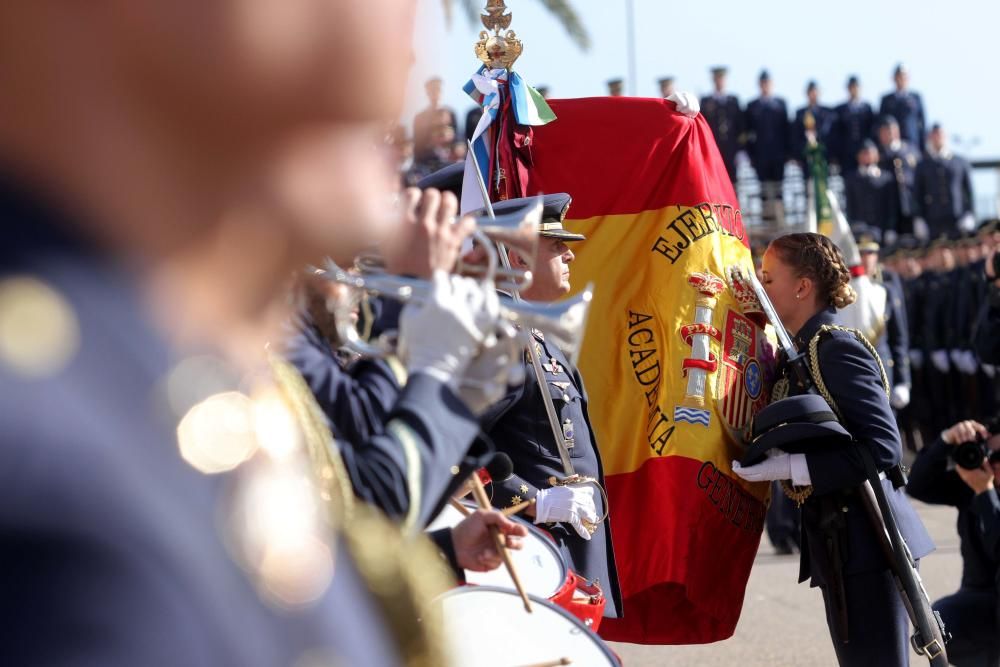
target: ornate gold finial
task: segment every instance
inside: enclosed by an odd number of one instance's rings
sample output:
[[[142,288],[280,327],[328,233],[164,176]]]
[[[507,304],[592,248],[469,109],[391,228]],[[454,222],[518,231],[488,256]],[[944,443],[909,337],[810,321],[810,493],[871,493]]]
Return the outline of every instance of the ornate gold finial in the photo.
[[[512,14],[508,13],[504,0],[488,0],[484,12],[481,16],[482,23],[487,30],[481,31],[479,40],[475,45],[476,56],[491,69],[511,69],[513,64],[522,53],[523,47],[521,41],[516,38],[514,31],[508,29],[512,19]],[[488,30],[494,31],[491,36]]]

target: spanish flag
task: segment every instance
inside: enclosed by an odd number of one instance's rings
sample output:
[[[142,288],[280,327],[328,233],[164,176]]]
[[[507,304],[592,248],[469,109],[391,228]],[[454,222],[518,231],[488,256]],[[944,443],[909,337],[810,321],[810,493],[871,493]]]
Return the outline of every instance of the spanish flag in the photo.
[[[741,612],[746,584],[764,524],[767,484],[750,485],[732,474],[729,462],[742,456],[742,436],[754,411],[767,403],[770,351],[763,334],[761,314],[752,293],[732,270],[753,271],[747,235],[735,195],[708,125],[702,117],[690,118],[676,112],[674,104],[665,100],[611,97],[551,101],[557,121],[534,129],[529,143],[527,193],[566,192],[574,197],[565,226],[589,238],[573,247],[577,257],[570,271],[575,290],[593,281],[596,289],[580,363],[589,396],[590,414],[604,464],[624,606],[624,619],[604,619],[600,634],[608,640],[658,644],[705,643],[731,637]]]

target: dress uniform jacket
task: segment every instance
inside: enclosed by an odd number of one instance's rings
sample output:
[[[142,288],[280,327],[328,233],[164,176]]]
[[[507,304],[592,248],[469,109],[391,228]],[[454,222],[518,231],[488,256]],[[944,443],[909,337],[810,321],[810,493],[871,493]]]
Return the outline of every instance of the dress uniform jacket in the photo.
[[[844,179],[848,219],[851,224],[862,223],[886,231],[896,232],[899,227],[900,205],[897,187],[893,173],[882,168],[856,170],[846,175]]]
[[[744,130],[744,117],[737,97],[730,95],[711,95],[703,97],[700,101],[701,112],[711,128],[725,165],[731,180],[735,183],[736,177],[736,156],[742,146]]]
[[[900,129],[900,135],[903,141],[919,148],[921,152],[925,150],[925,116],[921,97],[918,93],[909,91],[900,92],[896,91],[883,96],[880,105],[879,115],[889,115],[896,119]]]
[[[895,420],[874,359],[868,350],[848,332],[832,331],[818,345],[819,363],[823,378],[843,418],[843,424],[856,441],[855,446],[807,453],[806,457],[813,488],[813,497],[805,502],[807,508],[813,498],[840,491],[856,489],[865,479],[863,460],[855,447],[869,446],[879,470],[884,471],[898,464],[901,458],[901,447]],[[846,575],[885,568],[887,564],[859,498],[851,495],[845,500],[848,553],[842,570]],[[893,489],[890,481],[882,480],[901,532],[916,559],[932,551],[933,545],[919,518],[901,490]],[[825,556],[816,557],[819,544],[811,544],[809,549],[803,548],[800,582],[811,576],[814,584],[822,584],[827,580],[823,568],[827,560]],[[827,309],[812,317],[795,336],[794,342],[800,350],[805,350],[822,325],[838,324],[835,311]],[[813,527],[806,524],[804,512],[804,537],[814,543]],[[804,392],[792,381],[790,396]]]
[[[829,157],[834,127],[835,115],[832,109],[822,106],[804,107],[797,110],[794,121],[791,126],[791,136],[789,144],[791,152],[790,157],[802,164],[805,160],[805,150],[807,144],[805,122],[806,112],[811,113],[815,122],[814,130],[817,142],[825,148]]]
[[[915,195],[916,171],[920,159],[920,155],[913,145],[904,141],[895,147],[881,147],[879,167],[891,175],[896,185],[901,217],[910,218],[920,213]],[[899,230],[904,233],[910,230]]]
[[[811,578],[812,586],[822,586],[830,620],[835,617],[833,602],[838,581],[842,581],[849,636],[847,642],[833,641],[841,664],[906,665],[908,651],[906,614],[888,572],[889,565],[857,490],[866,478],[859,447],[868,447],[880,471],[886,471],[900,463],[902,449],[896,423],[873,355],[850,332],[834,331],[825,335],[818,347],[818,362],[824,381],[842,416],[842,423],[856,441],[849,445],[805,453],[813,491],[802,507],[802,545],[799,582]],[[881,481],[901,534],[916,560],[933,550],[931,539],[902,489],[895,489],[889,480]],[[836,312],[831,308],[814,315],[793,338],[798,349],[805,350],[822,325],[837,325]],[[793,379],[789,388],[791,396],[805,392]],[[778,370],[788,373],[787,362]]]
[[[478,439],[478,424],[458,398],[449,390],[420,373],[406,380],[404,369],[395,362],[378,359],[361,359],[347,367],[307,317],[303,315],[300,333],[286,344],[285,356],[302,375],[327,418],[357,496],[395,519],[410,515],[417,525],[426,525],[440,510],[451,494],[476,469],[486,464],[492,452],[486,443]],[[374,325],[373,330],[396,329],[399,309],[390,303]],[[405,415],[417,418],[417,431],[391,429],[387,425]],[[408,458],[402,442],[414,437],[417,445],[411,452],[417,458]],[[420,493],[415,499],[411,494],[414,489]]]
[[[943,154],[927,154],[918,164],[915,174],[915,199],[918,213],[926,220],[929,230],[930,238],[935,238],[941,235],[953,235],[957,231],[957,222],[964,215],[972,212],[973,208],[971,181],[971,167],[967,161],[950,153]]]
[[[830,156],[840,164],[842,172],[846,174],[854,171],[857,167],[857,154],[865,140],[872,139],[874,119],[874,115],[870,105],[865,101],[852,102],[848,101],[837,106],[834,110],[835,121]]]
[[[0,354],[0,619],[6,635],[0,646],[0,665],[159,665],[268,667],[293,664],[309,652],[349,664],[396,665],[393,643],[345,549],[339,549],[331,589],[313,607],[281,610],[266,603],[225,546],[215,510],[238,473],[204,476],[182,460],[176,438],[177,421],[162,400],[165,381],[179,359],[151,323],[134,273],[65,225],[66,217],[9,185],[0,185],[0,214],[6,242],[0,246],[0,289],[10,298],[23,285],[44,286],[41,304],[60,313],[77,347],[63,366],[44,376],[26,374]],[[416,432],[456,438],[475,430],[470,415],[447,416],[441,385],[425,382],[429,395],[414,395],[397,415]]]
[[[489,410],[482,418],[483,428],[498,451],[506,452],[513,461],[514,475],[506,480],[494,480],[493,503],[498,507],[509,506],[534,497],[539,488],[549,488],[549,476],[566,477],[531,363],[525,354],[526,381]],[[587,410],[587,397],[581,374],[553,342],[535,337],[547,382],[546,390],[552,398],[564,436],[573,440],[570,457],[577,474],[596,478],[604,486],[603,466]],[[600,523],[589,541],[582,539],[571,526],[558,523],[543,526],[551,533],[571,568],[586,579],[598,581],[606,597],[605,617],[621,617],[622,606],[611,536],[610,520]],[[607,510],[602,496],[595,489],[595,499],[598,515],[603,516]]]
[[[784,166],[788,157],[789,121],[786,103],[782,98],[770,96],[754,99],[748,105],[745,112],[746,148],[752,165],[760,181],[781,181],[784,173]]]

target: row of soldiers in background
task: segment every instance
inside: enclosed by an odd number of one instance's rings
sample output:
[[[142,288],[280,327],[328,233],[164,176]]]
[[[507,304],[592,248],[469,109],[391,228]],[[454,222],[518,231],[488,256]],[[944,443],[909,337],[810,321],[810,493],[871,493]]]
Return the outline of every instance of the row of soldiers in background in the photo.
[[[760,96],[742,108],[737,97],[726,91],[727,67],[715,67],[711,70],[714,92],[701,100],[702,113],[712,129],[730,175],[735,179],[736,154],[745,149],[761,181],[780,179],[784,164],[790,160],[803,161],[808,117],[812,117],[818,142],[827,147],[830,162],[839,165],[842,171],[848,172],[856,168],[856,154],[864,140],[873,137],[875,114],[871,106],[860,98],[860,81],[852,75],[847,82],[848,100],[833,109],[820,104],[818,84],[811,80],[806,88],[807,102],[790,120],[785,100],[774,96],[771,77],[765,69],[759,76]],[[923,105],[920,95],[910,90],[908,70],[901,64],[894,70],[895,90],[882,97],[878,115],[894,117],[901,128],[902,139],[922,152],[925,146],[925,121]]]
[[[989,302],[989,280],[986,273],[986,260],[1000,248],[1000,221],[992,220],[980,225],[976,232],[954,240],[939,239],[924,245],[911,236],[901,237],[897,245],[884,253],[879,277],[898,294],[900,290],[905,307],[894,316],[905,318],[906,341],[886,341],[891,351],[885,359],[887,370],[908,367],[911,375],[910,401],[905,405],[898,405],[900,429],[904,442],[909,449],[917,450],[934,439],[942,430],[963,419],[987,419],[1000,409],[996,366],[982,361],[977,343]],[[896,379],[906,377],[895,371]]]

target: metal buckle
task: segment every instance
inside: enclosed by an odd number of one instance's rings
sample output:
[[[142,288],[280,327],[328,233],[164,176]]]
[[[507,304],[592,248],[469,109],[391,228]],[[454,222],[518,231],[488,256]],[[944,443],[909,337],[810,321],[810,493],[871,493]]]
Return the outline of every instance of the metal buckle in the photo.
[[[943,651],[943,647],[939,641],[936,638],[924,646],[916,647],[918,653],[922,655],[927,655],[929,659],[936,659]],[[931,647],[935,647],[933,652],[931,652]]]

